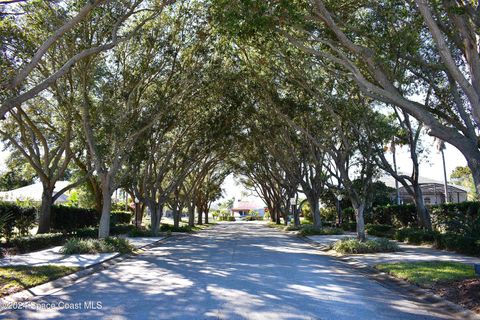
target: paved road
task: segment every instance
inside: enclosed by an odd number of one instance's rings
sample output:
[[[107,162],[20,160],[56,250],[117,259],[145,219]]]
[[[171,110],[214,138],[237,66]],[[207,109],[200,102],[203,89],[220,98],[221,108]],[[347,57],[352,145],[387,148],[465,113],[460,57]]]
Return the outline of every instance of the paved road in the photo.
[[[43,297],[38,302],[37,307],[52,304],[71,307],[73,309],[23,310],[1,315],[10,318],[44,319],[51,318],[88,319],[92,318],[109,319],[301,319],[435,319],[447,317],[435,312],[433,307],[416,304],[377,283],[349,269],[334,259],[316,250],[301,240],[286,235],[258,224],[232,223],[220,225],[194,235],[172,237],[162,244],[137,257],[122,262],[97,274],[88,277],[52,295]],[[85,309],[85,301],[100,302],[102,309]]]

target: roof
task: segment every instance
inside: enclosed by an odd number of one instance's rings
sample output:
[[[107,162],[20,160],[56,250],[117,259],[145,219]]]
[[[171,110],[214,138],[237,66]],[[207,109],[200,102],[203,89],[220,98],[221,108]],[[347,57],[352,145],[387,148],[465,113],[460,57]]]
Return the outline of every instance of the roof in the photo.
[[[240,201],[236,202],[231,210],[234,211],[245,211],[254,210],[259,208],[262,207],[253,202],[247,201]]]
[[[437,188],[439,193],[443,191],[444,182],[442,181],[429,178],[420,176],[419,179],[419,183],[422,187],[422,189],[432,189]],[[379,179],[379,180],[389,187],[394,188],[396,187],[395,182],[396,181],[391,175],[385,175]],[[469,192],[469,190],[463,186],[448,183],[448,192]],[[402,184],[399,183],[399,188],[403,188]],[[399,174],[405,174],[404,172]]]
[[[43,185],[39,182],[34,184],[33,184],[20,188],[8,191],[0,192],[0,199],[7,201],[14,201],[19,200],[23,201],[25,200],[38,201],[42,201]],[[55,185],[54,194],[70,184],[70,182],[66,181],[57,181]],[[67,195],[63,194],[57,199],[56,203],[57,202],[63,202],[67,201]]]

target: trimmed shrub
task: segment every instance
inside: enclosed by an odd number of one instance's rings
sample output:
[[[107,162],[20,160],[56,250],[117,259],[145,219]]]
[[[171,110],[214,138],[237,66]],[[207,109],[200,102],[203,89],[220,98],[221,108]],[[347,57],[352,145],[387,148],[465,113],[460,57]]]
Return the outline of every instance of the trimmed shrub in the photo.
[[[369,240],[362,242],[354,238],[346,238],[333,243],[333,249],[338,252],[346,254],[376,253],[381,252],[392,252],[399,251],[399,248],[397,244],[393,242],[386,239],[381,239]]]
[[[434,243],[436,238],[439,236],[439,232],[433,231],[428,231],[420,229],[412,228],[404,228],[398,229],[395,233],[394,238],[399,241],[414,244],[430,243]]]
[[[112,211],[111,214],[110,219],[110,223],[111,225],[122,224],[129,224],[131,221],[133,217],[133,213],[129,211]]]
[[[0,236],[6,237],[5,238],[8,243],[15,235],[26,236],[29,234],[29,230],[34,226],[36,220],[37,214],[37,209],[33,207],[24,207],[14,204],[6,202],[0,202],[0,218],[1,222]]]
[[[152,237],[152,233],[151,230],[136,228],[132,230],[128,233],[129,238],[130,237]]]
[[[356,222],[344,222],[341,224],[341,228],[345,231],[355,232],[356,230]]]
[[[133,225],[129,224],[117,224],[119,225],[111,226],[110,229],[110,234],[113,235],[119,235],[128,234],[128,233],[137,228]]]
[[[344,208],[342,211],[343,218],[344,222],[349,222],[351,221],[352,223],[356,221],[355,216],[355,212],[353,208],[351,207],[347,207],[349,208]]]
[[[435,242],[435,247],[440,249],[444,249],[472,255],[480,255],[480,240],[476,240],[475,238],[457,234],[453,233],[447,233],[443,234],[440,234],[436,237]]]
[[[395,231],[393,227],[394,226],[383,224],[368,224],[364,227],[368,235],[391,238],[393,235]]]
[[[235,217],[229,215],[227,216],[221,216],[219,217],[219,221],[236,221]]]
[[[84,228],[78,229],[74,231],[75,236],[79,238],[97,238],[98,236],[98,227],[87,227],[89,228]],[[110,234],[113,235],[123,235],[127,234],[133,230],[137,229],[134,225],[126,224],[119,224],[121,225],[110,226]]]
[[[68,239],[62,248],[60,252],[67,255],[74,254],[87,254],[104,253],[117,252],[124,253],[128,253],[133,252],[134,248],[127,239],[121,238],[110,237],[103,239],[86,239],[72,238]]]
[[[190,232],[192,231],[190,226],[186,226],[174,227],[173,225],[167,224],[162,224],[160,227],[160,231],[163,232],[167,231],[174,232]]]
[[[300,230],[300,235],[304,236],[315,235],[338,235],[343,234],[343,230],[339,228],[316,228],[312,225],[303,225]]]
[[[244,219],[247,221],[262,221],[263,219],[263,217],[259,216],[248,216]]]
[[[406,204],[402,205],[395,205],[381,206],[373,208],[372,219],[372,223],[389,224],[393,225],[397,227],[409,227],[417,225],[417,221],[416,210],[415,205],[411,204]]]
[[[89,227],[94,227],[98,226],[100,215],[95,209],[89,209],[54,205],[56,206],[52,206],[51,219],[51,230],[67,233],[72,233],[77,229]]]
[[[19,253],[23,253],[41,250],[47,248],[58,245],[62,245],[65,240],[65,236],[60,233],[52,233],[48,234],[41,234],[33,236],[23,237],[19,237],[15,238],[10,241],[9,245],[13,248]]]
[[[336,225],[337,224],[333,221],[322,221],[322,226],[325,227],[335,227]]]
[[[75,232],[76,237],[81,238],[97,238],[98,236],[98,228],[88,227],[90,228],[87,228],[77,229]]]
[[[437,205],[431,207],[432,225],[438,230],[444,232],[450,232],[473,237],[480,238],[480,202],[464,202],[462,203],[452,203]]]

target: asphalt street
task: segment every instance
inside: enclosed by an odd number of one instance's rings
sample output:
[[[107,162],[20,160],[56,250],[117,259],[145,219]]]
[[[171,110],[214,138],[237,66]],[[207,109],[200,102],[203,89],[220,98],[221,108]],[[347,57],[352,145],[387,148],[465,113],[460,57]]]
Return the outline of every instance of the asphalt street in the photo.
[[[18,310],[3,312],[0,317],[18,319],[183,319],[378,319],[436,319],[449,317],[432,306],[421,304],[368,278],[299,239],[257,223],[237,223],[222,223],[214,227],[195,234],[174,236],[142,254],[121,262],[103,271],[84,278],[75,283]]]

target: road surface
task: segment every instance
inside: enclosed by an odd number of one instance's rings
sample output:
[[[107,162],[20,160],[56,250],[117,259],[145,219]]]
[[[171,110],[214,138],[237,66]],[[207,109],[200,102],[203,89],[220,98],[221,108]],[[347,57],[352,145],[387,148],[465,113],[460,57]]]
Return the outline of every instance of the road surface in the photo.
[[[66,318],[71,319],[269,319],[427,319],[449,318],[431,306],[418,304],[351,269],[335,259],[317,250],[301,240],[257,223],[236,223],[220,224],[210,229],[191,235],[174,236],[143,254],[121,262],[99,273],[87,277],[51,295],[42,297],[27,309],[11,311],[0,315],[7,318],[36,319]]]

